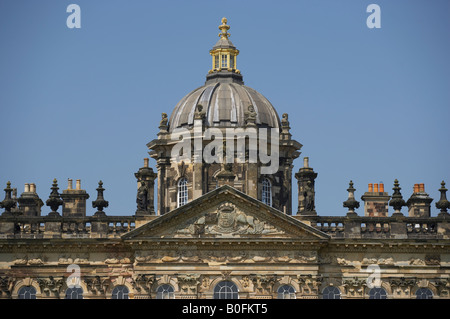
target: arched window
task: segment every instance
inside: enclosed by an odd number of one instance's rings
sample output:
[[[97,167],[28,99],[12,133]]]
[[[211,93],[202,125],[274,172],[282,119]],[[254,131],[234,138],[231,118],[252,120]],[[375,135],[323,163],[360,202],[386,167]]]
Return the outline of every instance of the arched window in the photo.
[[[36,290],[34,287],[30,286],[23,286],[25,287],[21,287],[18,292],[18,298],[21,299],[36,299]]]
[[[416,299],[431,299],[433,298],[433,294],[431,290],[427,288],[419,288],[416,292]]]
[[[265,178],[264,178],[262,182],[262,202],[269,206],[272,206],[272,185],[269,179]]]
[[[323,299],[340,299],[340,291],[337,287],[329,286],[322,291]]]
[[[370,289],[369,294],[369,299],[387,299],[387,293],[385,289],[380,287],[377,287]]]
[[[122,285],[115,287],[112,292],[112,299],[129,299],[129,290],[126,286]]]
[[[278,293],[278,299],[296,299],[295,293],[295,289],[292,286],[288,285],[282,285],[284,286],[280,286],[277,291]]]
[[[82,297],[83,292],[82,288],[78,287],[79,288],[74,287],[72,288],[67,288],[66,292],[65,299],[83,299],[83,295]]]
[[[186,204],[188,201],[188,194],[187,183],[187,179],[183,177],[178,181],[177,198],[177,207],[179,207]]]
[[[222,281],[217,284],[214,289],[214,294],[213,298],[216,299],[238,299],[238,291],[237,287],[233,282],[229,281]]]
[[[156,299],[174,299],[174,289],[171,285],[167,284],[163,284],[158,287],[156,293],[157,291]]]

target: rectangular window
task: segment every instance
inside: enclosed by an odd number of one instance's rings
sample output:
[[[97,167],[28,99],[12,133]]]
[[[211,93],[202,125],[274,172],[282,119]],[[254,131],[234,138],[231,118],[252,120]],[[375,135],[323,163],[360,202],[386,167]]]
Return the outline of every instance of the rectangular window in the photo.
[[[223,68],[227,68],[227,55],[223,55],[221,56],[222,60],[221,67]]]
[[[234,69],[232,68],[234,68],[234,56],[232,55],[230,55],[230,68]]]
[[[217,69],[219,68],[219,56],[217,55],[218,56],[214,56],[214,68]]]

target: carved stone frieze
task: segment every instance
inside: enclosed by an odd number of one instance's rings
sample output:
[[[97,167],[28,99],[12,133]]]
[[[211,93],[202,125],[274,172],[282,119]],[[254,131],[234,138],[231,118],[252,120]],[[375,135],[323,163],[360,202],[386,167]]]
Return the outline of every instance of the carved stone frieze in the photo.
[[[342,285],[346,290],[347,297],[357,297],[361,298],[364,294],[364,290],[367,285],[367,282],[365,278],[362,278],[355,277],[351,278],[345,279],[342,281]]]
[[[177,277],[178,282],[180,287],[180,290],[184,293],[182,294],[191,295],[197,294],[198,290],[198,286],[200,283],[200,275],[198,274],[179,274]]]
[[[50,276],[47,278],[38,278],[37,281],[43,294],[49,297],[50,296],[59,297],[62,288],[65,282],[64,278],[59,278],[55,279],[54,277]]]
[[[389,279],[389,283],[391,287],[393,295],[398,298],[407,298],[410,296],[412,288],[417,284],[417,279],[415,278],[409,278],[402,277],[398,278],[393,278]]]
[[[156,282],[156,275],[154,274],[139,274],[133,281],[133,286],[138,292],[145,291],[146,293],[150,293],[152,289],[153,284]]]
[[[323,280],[323,277],[321,276],[303,275],[298,275],[297,278],[298,283],[301,290],[300,293],[302,295],[310,296],[314,295],[318,295],[319,291],[319,288]]]
[[[5,277],[7,276],[3,277],[0,277],[0,297],[4,298],[8,298],[12,295],[11,294],[14,284],[14,279],[10,277]]]
[[[106,291],[111,283],[110,277],[106,277],[94,276],[92,277],[86,277],[84,280],[86,284],[88,291],[94,295],[100,295],[105,294]]]
[[[277,278],[277,275],[261,275],[257,274],[252,276],[251,279],[253,283],[254,291],[255,289],[256,294],[265,295],[271,294],[273,291],[273,287],[279,278]]]
[[[218,265],[230,263],[318,263],[318,257],[316,251],[299,251],[301,252],[291,251],[287,252],[283,251],[248,251],[226,250],[219,250],[215,251],[207,250],[188,250],[158,251],[137,252],[135,258],[136,264],[167,263],[207,263],[211,265]]]

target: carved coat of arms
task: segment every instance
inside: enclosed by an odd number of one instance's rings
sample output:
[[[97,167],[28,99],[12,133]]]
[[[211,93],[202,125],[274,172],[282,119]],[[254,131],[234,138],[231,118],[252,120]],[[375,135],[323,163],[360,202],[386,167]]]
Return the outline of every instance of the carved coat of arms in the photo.
[[[208,213],[196,219],[188,226],[182,229],[177,229],[176,234],[205,235],[214,235],[229,236],[255,234],[282,234],[279,230],[253,216],[244,213],[236,209],[236,208],[231,202],[225,202],[218,206],[217,211]]]

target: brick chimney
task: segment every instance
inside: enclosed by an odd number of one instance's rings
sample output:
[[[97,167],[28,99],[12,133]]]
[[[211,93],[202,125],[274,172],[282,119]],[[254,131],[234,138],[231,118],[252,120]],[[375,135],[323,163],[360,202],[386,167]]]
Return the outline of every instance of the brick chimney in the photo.
[[[384,192],[384,183],[369,183],[368,186],[368,191],[364,193],[364,194],[361,198],[364,202],[364,215],[370,217],[388,217],[388,204],[390,197],[387,192]]]
[[[86,191],[81,189],[81,180],[76,180],[76,189],[73,189],[72,179],[68,179],[68,188],[62,192],[61,197],[63,201],[63,208],[62,217],[86,217],[86,201],[89,197]]]
[[[430,217],[430,211],[431,213],[430,207],[433,200],[425,191],[425,187],[423,183],[415,184],[413,188],[413,193],[406,203],[408,207],[408,212],[410,217]]]

